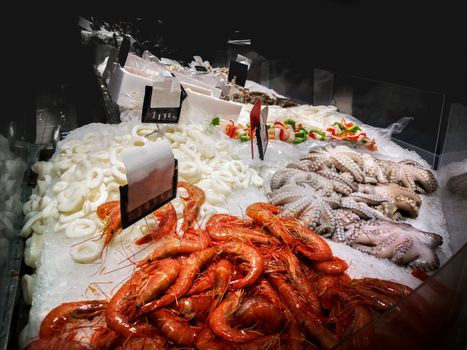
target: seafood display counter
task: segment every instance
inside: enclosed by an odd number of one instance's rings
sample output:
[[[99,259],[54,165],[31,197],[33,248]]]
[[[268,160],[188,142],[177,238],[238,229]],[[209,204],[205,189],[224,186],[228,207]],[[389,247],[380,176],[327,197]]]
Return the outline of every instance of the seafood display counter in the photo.
[[[55,348],[100,349],[186,348],[207,349],[309,349],[400,348],[415,348],[421,344],[434,344],[435,329],[455,331],[455,319],[465,320],[465,253],[462,226],[462,213],[443,210],[454,202],[462,203],[451,188],[462,187],[463,179],[451,178],[465,171],[465,149],[457,143],[444,142],[435,171],[425,159],[391,140],[393,128],[379,129],[338,111],[336,107],[300,104],[254,82],[247,82],[246,90],[226,81],[225,68],[214,68],[202,61],[208,73],[202,78],[190,68],[157,62],[150,54],[132,57],[120,68],[123,77],[154,79],[162,70],[175,71],[187,93],[187,107],[182,107],[178,125],[141,123],[142,92],[136,89],[113,94],[115,99],[131,96],[120,109],[120,124],[88,124],[75,129],[59,142],[51,160],[36,162],[31,168],[38,178],[30,199],[23,204],[24,224],[19,234],[26,239],[25,262],[35,273],[22,276],[23,297],[31,306],[28,325],[21,331],[20,346],[29,349]],[[178,163],[177,198],[126,228],[122,228],[119,188],[128,182],[122,156],[129,150],[142,149],[157,142],[168,142]],[[257,98],[268,105],[267,133],[269,140],[263,159],[259,159],[255,131],[250,119]],[[463,106],[450,106],[445,140],[454,139],[466,115]],[[215,97],[216,89],[230,94]],[[111,91],[112,72],[107,82]]]

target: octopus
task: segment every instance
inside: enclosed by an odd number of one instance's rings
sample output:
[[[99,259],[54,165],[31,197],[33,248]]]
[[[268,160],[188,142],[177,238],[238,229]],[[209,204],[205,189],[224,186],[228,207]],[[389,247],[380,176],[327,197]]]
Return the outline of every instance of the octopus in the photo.
[[[349,195],[349,198],[372,205],[379,205],[375,199],[382,199],[386,200],[386,204],[379,207],[380,211],[390,219],[398,221],[402,220],[407,216],[413,218],[417,217],[421,203],[421,199],[419,195],[410,189],[391,183],[388,184],[370,185],[359,184],[358,191]]]
[[[355,191],[356,187],[347,181],[342,180],[338,177],[324,176],[318,173],[308,172],[300,169],[289,167],[288,168],[279,170],[274,174],[269,182],[269,187],[270,191],[278,189],[287,184],[307,184],[326,195],[335,192],[340,194],[347,195]]]
[[[440,264],[439,259],[434,250],[442,244],[443,240],[440,235],[433,233],[419,230],[408,224],[402,223],[396,223],[378,219],[363,220],[350,210],[344,209],[336,210],[338,218],[344,229],[344,242],[358,250],[377,257],[389,259],[393,262],[400,265],[408,265],[413,268],[417,268],[427,271],[432,271],[438,268]],[[332,236],[334,240],[341,240],[337,233]]]
[[[438,187],[438,183],[433,173],[427,169],[425,169],[422,165],[415,161],[410,160],[406,160],[398,162],[388,161],[379,161],[387,174],[389,182],[398,184],[418,193],[427,194],[433,193]]]
[[[289,183],[272,192],[267,194],[269,202],[274,205],[279,205],[283,210],[280,215],[283,216],[293,216],[299,218],[313,230],[320,234],[327,235],[336,232],[339,237],[343,238],[343,229],[335,214],[334,210],[340,206],[340,196],[332,195],[327,197],[319,194],[314,187],[306,183]]]
[[[350,175],[355,182],[360,183],[380,184],[393,183],[407,188],[415,192],[425,194],[433,193],[438,188],[438,183],[433,173],[414,160],[406,160],[398,162],[387,160],[381,160],[367,153],[359,153],[346,146],[325,145],[327,146],[314,147],[310,149],[308,155],[302,158],[300,162],[295,162],[288,166],[306,171],[318,172],[323,171],[339,172],[348,177]]]

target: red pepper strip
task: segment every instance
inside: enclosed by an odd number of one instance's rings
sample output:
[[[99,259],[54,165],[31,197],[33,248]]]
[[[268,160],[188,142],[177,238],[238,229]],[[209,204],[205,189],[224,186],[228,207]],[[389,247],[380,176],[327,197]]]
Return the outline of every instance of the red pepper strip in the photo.
[[[283,127],[284,127],[286,126],[282,123],[277,121],[273,123],[275,124],[273,125],[279,125]]]
[[[331,132],[332,135],[336,135],[335,129],[330,127],[331,128],[327,128],[327,131]]]
[[[235,133],[236,129],[235,124],[233,121],[230,121],[231,125],[227,124],[226,127],[226,133],[230,138],[234,138]]]
[[[348,123],[344,124],[346,128],[349,128],[353,126],[353,123]]]
[[[279,138],[280,140],[284,141],[285,139],[285,134],[284,129],[280,129]]]
[[[309,137],[315,139],[317,138],[316,134],[312,133],[311,134],[310,132]]]

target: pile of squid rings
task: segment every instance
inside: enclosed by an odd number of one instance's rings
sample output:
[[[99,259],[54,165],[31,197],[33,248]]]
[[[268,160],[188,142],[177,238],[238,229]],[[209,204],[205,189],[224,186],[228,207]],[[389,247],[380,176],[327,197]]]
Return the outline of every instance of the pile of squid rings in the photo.
[[[195,186],[185,183],[179,183],[188,191],[181,230],[177,233],[177,217],[174,207],[170,203],[153,213],[159,221],[159,227],[138,240],[138,244],[155,244],[151,253],[144,259],[136,263],[135,272],[116,292],[110,300],[96,300],[65,303],[52,310],[42,321],[38,338],[27,346],[27,350],[44,349],[163,349],[186,347],[201,349],[331,349],[342,339],[363,327],[376,315],[395,304],[399,299],[411,293],[412,289],[398,283],[373,278],[352,279],[344,271],[349,267],[346,262],[334,256],[326,241],[302,225],[300,221],[292,217],[279,217],[280,209],[268,203],[253,203],[246,209],[247,219],[224,214],[215,214],[206,222],[205,229],[195,228],[199,211],[204,199],[204,192]]]

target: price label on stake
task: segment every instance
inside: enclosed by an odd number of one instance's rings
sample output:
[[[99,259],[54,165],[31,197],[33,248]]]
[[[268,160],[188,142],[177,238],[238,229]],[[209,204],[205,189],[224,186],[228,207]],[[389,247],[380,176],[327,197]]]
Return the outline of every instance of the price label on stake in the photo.
[[[268,145],[268,133],[266,125],[267,125],[268,110],[268,106],[266,106],[266,107],[262,109],[261,113],[260,113],[259,124],[256,128],[256,135],[258,148],[259,156],[261,160],[264,160],[265,153]]]
[[[180,84],[179,103],[178,107],[151,107],[153,92],[153,86],[145,86],[145,93],[143,102],[142,115],[142,123],[160,123],[175,124],[179,121],[182,104],[187,95],[185,89]]]
[[[136,147],[126,150],[122,154],[122,159],[126,169],[128,184],[120,187],[120,204],[122,228],[125,228],[151,213],[176,197],[178,176],[178,164],[174,156],[168,141],[164,140],[140,147]]]
[[[254,158],[254,147],[253,134],[256,128],[259,124],[260,123],[261,109],[261,100],[258,99],[251,110],[250,115],[250,133],[251,155],[253,160]]]

